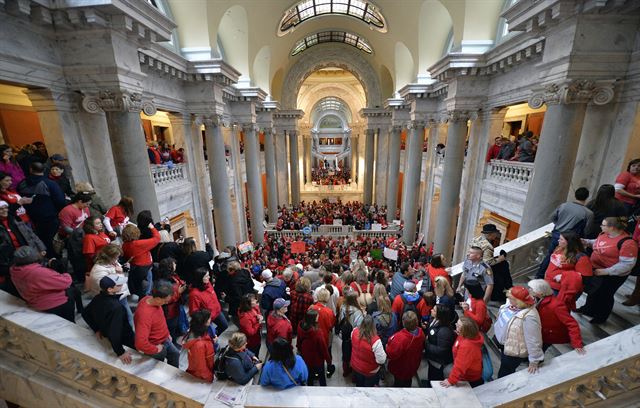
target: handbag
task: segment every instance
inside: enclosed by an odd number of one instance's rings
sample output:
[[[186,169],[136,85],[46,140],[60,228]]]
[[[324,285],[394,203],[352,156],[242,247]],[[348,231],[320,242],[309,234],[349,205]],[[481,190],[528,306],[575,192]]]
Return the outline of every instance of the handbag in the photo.
[[[487,349],[483,344],[482,351],[482,378],[485,383],[493,380],[493,374],[494,372],[492,362]]]
[[[290,379],[294,384],[294,385],[298,386],[302,385],[306,385],[304,382],[300,384],[295,380],[288,370],[285,364],[283,363],[282,362],[282,366],[285,371],[285,372]]]

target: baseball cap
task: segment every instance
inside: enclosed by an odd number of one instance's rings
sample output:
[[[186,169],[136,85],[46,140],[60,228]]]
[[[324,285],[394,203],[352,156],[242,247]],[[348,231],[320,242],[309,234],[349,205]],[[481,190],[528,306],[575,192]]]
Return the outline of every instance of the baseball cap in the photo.
[[[272,278],[273,276],[273,274],[271,270],[270,269],[266,269],[262,271],[261,276],[264,280],[267,280]]]
[[[105,276],[100,280],[99,284],[100,288],[104,290],[117,286],[125,284],[127,282],[127,278],[123,275],[117,274],[112,274]]]
[[[522,301],[527,304],[529,305],[533,305],[535,303],[535,299],[531,296],[527,288],[520,286],[515,286],[510,289],[510,294],[515,298]]]
[[[62,161],[66,160],[64,156],[62,154],[56,153],[57,154],[53,154],[51,157],[52,160],[61,161]]]
[[[410,292],[414,292],[416,289],[416,285],[414,282],[410,281],[406,281],[403,285],[405,291]]]
[[[0,208],[7,207],[9,207],[9,204],[5,201],[0,200]]]
[[[274,310],[278,310],[282,308],[283,307],[288,306],[290,305],[290,301],[286,301],[286,300],[282,298],[278,298],[274,301],[273,306]]]

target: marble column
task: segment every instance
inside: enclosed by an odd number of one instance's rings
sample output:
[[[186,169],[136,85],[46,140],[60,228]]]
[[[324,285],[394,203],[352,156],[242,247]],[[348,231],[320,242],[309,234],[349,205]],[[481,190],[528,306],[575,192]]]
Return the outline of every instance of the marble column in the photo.
[[[264,208],[262,184],[260,168],[259,145],[256,126],[254,123],[243,124],[243,131],[245,143],[245,163],[248,195],[249,209],[251,222],[250,222],[252,238],[252,242],[259,244],[264,243]]]
[[[287,141],[285,133],[281,130],[278,130],[274,135],[277,177],[278,195],[278,205],[285,205],[289,203],[288,159],[287,154]]]
[[[299,168],[298,142],[296,129],[288,131],[290,162],[290,179],[291,197],[291,201],[293,205],[298,205],[300,202],[300,191]]]
[[[265,145],[264,150],[267,193],[268,214],[269,222],[271,223],[275,223],[277,219],[278,207],[278,197],[276,161],[276,157],[273,130],[268,128],[264,130],[264,141]]]
[[[236,239],[240,242],[246,242],[249,238],[249,233],[246,212],[248,208],[248,204],[246,198],[246,172],[242,165],[243,155],[240,151],[241,126],[235,123],[232,127],[223,129],[225,144],[229,149],[230,153],[229,161],[231,174],[230,179],[231,186],[230,190],[231,192],[230,197],[233,210],[232,214],[236,233]]]
[[[474,236],[475,228],[479,218],[482,185],[486,166],[486,156],[490,143],[493,143],[494,138],[501,134],[506,109],[482,111],[476,120],[472,121],[466,158],[462,177],[460,201],[453,260],[452,264],[464,261],[469,244]]]
[[[406,178],[405,188],[402,193],[402,205],[404,217],[404,225],[402,238],[405,244],[410,245],[414,243],[416,238],[418,203],[422,162],[422,148],[424,141],[424,136],[425,122],[416,120],[411,122],[410,141],[410,149],[405,152],[407,161],[407,172],[404,177]]]
[[[389,137],[390,138],[388,129],[379,129],[377,137],[376,146],[375,180],[375,203],[379,206],[386,205],[387,182],[388,176]]]
[[[310,136],[305,135],[303,141],[304,151],[303,155],[304,171],[304,180],[303,180],[305,184],[309,183],[310,185],[312,179],[311,176],[311,162],[312,158],[311,154],[311,141]]]
[[[192,196],[194,208],[194,212],[193,216],[200,234],[201,247],[204,249],[205,235],[209,238],[215,252],[217,248],[215,241],[215,234],[211,206],[206,179],[206,169],[205,165],[203,143],[200,131],[201,120],[192,120],[191,114],[181,113],[172,113],[168,115],[171,126],[172,134],[179,140],[183,140],[186,156],[185,164],[192,186]]]
[[[146,145],[140,117],[140,110],[107,111],[106,116],[119,186],[122,195],[132,197],[134,202],[134,209],[136,213],[143,210],[150,210],[154,220],[160,220],[159,207],[154,183],[152,179]]]
[[[374,140],[375,130],[373,129],[366,129],[365,150],[365,161],[364,184],[364,195],[363,200],[364,204],[372,204],[373,185],[374,173],[374,148],[375,138]]]
[[[438,143],[440,128],[440,122],[437,120],[431,120],[428,122],[429,130],[426,162],[425,177],[425,187],[421,210],[420,232],[424,235],[423,241],[429,245],[433,240],[433,236],[428,232],[435,229],[429,225],[435,221],[432,216],[433,210],[433,198],[435,186],[434,182],[435,178],[435,171],[437,163],[436,158],[436,146]]]
[[[434,244],[434,250],[443,254],[448,259],[452,258],[456,219],[458,212],[459,199],[464,159],[465,143],[468,130],[467,123],[469,116],[467,112],[454,111],[450,113],[445,158],[441,188],[441,198],[439,203]]]
[[[232,210],[229,192],[229,182],[227,172],[225,149],[225,145],[221,129],[221,118],[214,116],[203,120],[205,127],[205,134],[209,166],[209,175],[210,179],[216,236],[219,246],[223,248],[229,246],[235,246],[236,242],[235,229],[232,216]]]
[[[387,212],[387,222],[391,223],[395,218],[397,206],[397,201],[399,177],[400,159],[401,136],[402,128],[401,126],[393,126],[389,138],[388,148],[389,152],[388,165],[386,198]]]
[[[350,136],[351,142],[351,153],[352,151],[351,160],[351,170],[350,168],[352,182],[357,184],[358,178],[358,136],[353,134]]]

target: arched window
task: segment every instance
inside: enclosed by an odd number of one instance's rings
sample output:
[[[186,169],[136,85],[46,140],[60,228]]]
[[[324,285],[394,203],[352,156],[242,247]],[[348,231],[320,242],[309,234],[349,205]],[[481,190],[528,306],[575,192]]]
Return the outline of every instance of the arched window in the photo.
[[[359,49],[366,53],[371,54],[373,51],[370,45],[364,39],[357,35],[349,32],[341,31],[324,31],[312,34],[297,42],[294,47],[290,56],[294,56],[302,52],[310,47],[321,43],[332,42],[339,42],[347,44]]]
[[[385,19],[377,7],[368,1],[364,0],[303,0],[285,12],[279,25],[278,36],[284,35],[306,20],[316,17],[333,14],[349,16],[360,20],[381,32],[386,32],[387,30]]]

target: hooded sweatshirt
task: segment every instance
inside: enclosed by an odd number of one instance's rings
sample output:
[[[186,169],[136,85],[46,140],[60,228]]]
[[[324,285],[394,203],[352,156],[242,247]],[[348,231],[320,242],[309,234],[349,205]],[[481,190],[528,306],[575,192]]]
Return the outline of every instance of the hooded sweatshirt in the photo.
[[[449,383],[454,385],[461,381],[479,381],[482,377],[482,347],[484,340],[480,332],[474,339],[468,339],[459,335],[452,349],[454,358],[453,368],[448,378]]]
[[[211,339],[207,334],[203,336],[187,341],[183,346],[188,351],[188,367],[186,371],[195,377],[200,378],[208,382],[213,382],[214,357],[215,353],[213,343]]]
[[[285,298],[286,294],[286,286],[284,282],[277,278],[272,278],[265,286],[263,291],[260,303],[261,308],[269,313],[273,308],[273,302],[278,298]]]
[[[12,266],[10,269],[11,278],[19,294],[27,303],[32,308],[39,311],[45,311],[59,306],[69,301],[65,291],[72,284],[72,278],[68,273],[60,274],[53,270],[36,263],[19,266]]]
[[[329,365],[331,362],[331,358],[328,351],[328,347],[324,335],[320,329],[316,328],[303,329],[302,325],[299,325],[297,331],[297,350],[304,360],[307,366],[313,368],[322,367],[325,360]]]
[[[419,327],[410,333],[407,329],[403,329],[389,338],[386,349],[388,360],[389,361],[388,368],[395,378],[402,380],[406,380],[410,379],[417,373],[422,357],[422,353],[425,337],[423,332]]]

